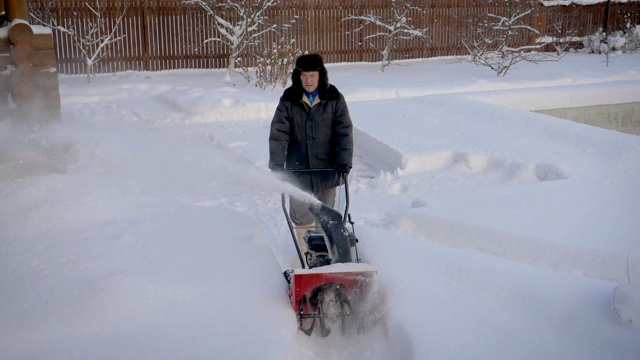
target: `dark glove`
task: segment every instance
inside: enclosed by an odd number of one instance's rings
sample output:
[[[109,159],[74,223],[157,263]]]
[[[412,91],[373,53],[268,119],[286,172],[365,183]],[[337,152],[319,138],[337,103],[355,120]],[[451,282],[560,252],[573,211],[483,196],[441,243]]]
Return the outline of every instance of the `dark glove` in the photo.
[[[337,164],[336,166],[336,170],[339,176],[348,175],[350,171],[351,167],[350,165],[346,164]]]

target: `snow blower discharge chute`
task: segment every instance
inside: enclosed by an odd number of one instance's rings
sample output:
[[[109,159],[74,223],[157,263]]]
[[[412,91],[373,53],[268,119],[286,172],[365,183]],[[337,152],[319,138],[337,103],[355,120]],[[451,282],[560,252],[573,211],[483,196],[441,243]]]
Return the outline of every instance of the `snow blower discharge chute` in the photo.
[[[341,336],[353,331],[361,333],[376,326],[381,321],[383,310],[377,304],[376,271],[374,267],[360,262],[357,249],[358,240],[355,235],[354,228],[349,212],[349,194],[347,176],[343,175],[345,194],[345,206],[344,215],[323,203],[312,204],[309,208],[315,219],[315,224],[303,226],[295,226],[290,218],[285,194],[282,194],[282,206],[297,253],[300,266],[285,271],[285,277],[289,283],[289,295],[293,309],[296,313],[299,330],[310,336],[317,329],[320,336],[325,337],[331,333],[332,328],[339,327]],[[305,171],[336,171],[332,169],[314,169]],[[347,229],[347,224],[351,225],[351,230]]]

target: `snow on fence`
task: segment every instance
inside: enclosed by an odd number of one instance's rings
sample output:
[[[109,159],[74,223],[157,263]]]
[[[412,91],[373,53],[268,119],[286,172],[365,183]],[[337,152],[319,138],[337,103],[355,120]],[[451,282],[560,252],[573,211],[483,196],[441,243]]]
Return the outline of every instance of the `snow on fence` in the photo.
[[[230,51],[217,41],[205,44],[205,40],[219,36],[210,17],[197,5],[188,5],[179,0],[100,0],[102,15],[113,20],[109,23],[114,26],[118,18],[125,13],[123,22],[116,31],[116,36],[126,35],[123,39],[111,45],[100,62],[92,66],[95,73],[111,73],[129,70],[152,71],[175,69],[197,69],[226,68]],[[322,53],[326,62],[377,62],[381,60],[382,38],[366,39],[380,30],[372,26],[366,27],[361,31],[353,32],[363,23],[343,20],[349,16],[372,12],[379,16],[390,16],[392,2],[387,0],[279,0],[267,12],[269,20],[279,27],[277,31],[265,35],[255,52],[260,53],[282,39],[287,43],[293,39],[299,50]],[[510,0],[497,1],[483,0],[412,0],[411,4],[423,10],[410,12],[409,22],[420,28],[427,28],[427,41],[416,38],[399,41],[394,51],[393,60],[468,54],[460,39],[473,35],[479,22],[488,14],[502,14],[508,10]],[[543,35],[558,37],[586,36],[594,33],[605,25],[606,2],[582,6],[568,1],[556,6],[547,6],[533,0],[534,13],[528,16],[529,23]],[[89,29],[92,15],[86,5],[87,0],[29,0],[30,11],[55,21],[59,26],[72,27],[81,32]],[[54,30],[54,35],[60,74],[81,74],[85,72],[82,57],[69,38],[60,32]],[[640,24],[640,1],[611,2],[608,25],[610,31],[626,29],[627,24]],[[241,60],[245,66],[255,66],[254,56],[244,56]],[[518,39],[522,44],[531,43],[536,39],[523,37]]]

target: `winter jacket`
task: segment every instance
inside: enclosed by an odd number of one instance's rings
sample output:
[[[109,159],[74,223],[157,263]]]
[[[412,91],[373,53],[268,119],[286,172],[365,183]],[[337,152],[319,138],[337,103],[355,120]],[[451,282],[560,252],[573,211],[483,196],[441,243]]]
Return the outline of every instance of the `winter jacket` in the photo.
[[[272,121],[269,139],[269,168],[275,171],[284,170],[313,169],[335,169],[337,164],[352,165],[353,149],[353,141],[352,124],[347,105],[343,95],[332,84],[324,89],[319,89],[318,97],[321,101],[312,107],[307,103],[303,101],[303,88],[293,86],[286,89],[281,97]],[[297,185],[304,190],[317,193],[340,185],[336,171],[326,171],[310,173],[295,172],[291,173]]]

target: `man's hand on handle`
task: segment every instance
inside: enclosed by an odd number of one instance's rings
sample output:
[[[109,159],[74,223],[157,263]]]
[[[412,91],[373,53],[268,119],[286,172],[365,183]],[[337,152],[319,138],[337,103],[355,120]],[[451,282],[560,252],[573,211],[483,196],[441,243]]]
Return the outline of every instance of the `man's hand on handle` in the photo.
[[[351,169],[351,166],[347,164],[337,164],[336,166],[336,170],[339,176],[342,177],[345,175],[348,175]]]

